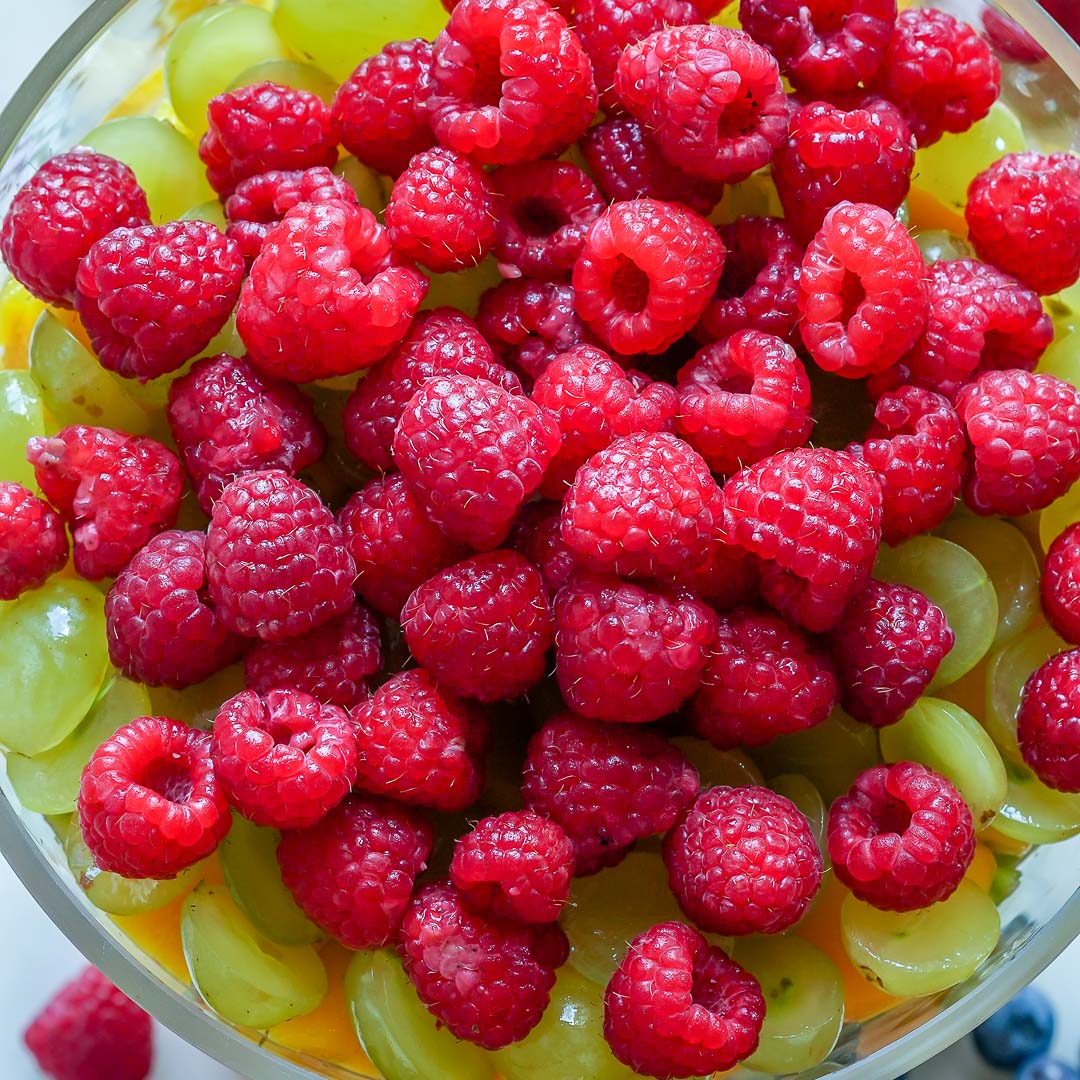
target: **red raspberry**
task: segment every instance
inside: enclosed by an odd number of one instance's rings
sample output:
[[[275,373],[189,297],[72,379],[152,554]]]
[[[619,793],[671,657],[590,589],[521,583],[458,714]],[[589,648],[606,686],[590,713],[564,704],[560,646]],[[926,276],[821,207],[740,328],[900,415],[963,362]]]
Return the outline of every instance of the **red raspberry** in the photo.
[[[970,184],[965,212],[972,243],[979,257],[1000,267],[1039,294],[1057,293],[1075,283],[1080,275],[1080,246],[1074,241],[1080,228],[1080,158],[1066,152],[1048,156],[1030,152],[1005,155],[980,174]]]
[[[130,679],[150,685],[164,685],[179,689],[202,682],[238,658],[248,643],[228,630],[206,598],[205,534],[170,530],[153,537],[120,572],[105,601],[106,628],[111,662]]]
[[[301,382],[347,374],[372,365],[402,339],[427,290],[427,281],[417,270],[392,264],[390,238],[368,209],[339,201],[298,204],[270,229],[243,288],[237,312],[237,328],[253,364],[268,376]]]
[[[1036,64],[1047,58],[1046,50],[1017,22],[1008,15],[993,8],[985,8],[980,12],[984,35],[992,45],[1008,59],[1027,64]]]
[[[477,265],[494,247],[496,234],[496,206],[491,185],[485,172],[477,165],[454,150],[438,147],[416,155],[395,181],[385,213],[386,225],[396,252],[406,259],[420,263],[434,272],[452,272]]]
[[[636,840],[667,830],[699,791],[698,772],[669,741],[653,730],[591,721],[567,712],[550,719],[530,740],[523,769],[522,796],[525,806],[557,822],[574,845],[576,875],[586,875],[621,862]]]
[[[562,539],[561,530],[561,504],[553,501],[537,501],[524,507],[507,541],[508,546],[524,555],[541,573],[548,595],[552,598],[565,585],[578,565],[575,557]]]
[[[245,474],[228,485],[214,507],[207,536],[207,582],[209,594],[225,624],[235,632],[270,642],[299,636],[345,613],[353,604],[354,563],[344,543],[343,534],[316,493],[282,471],[264,471]]]
[[[199,154],[206,167],[210,184],[220,195],[227,196],[246,178],[275,170],[292,170],[334,165],[337,159],[338,133],[327,104],[315,93],[270,82],[263,82],[223,93],[210,100],[207,111],[209,126],[199,145]]]
[[[132,436],[106,428],[77,425],[64,428],[53,437],[35,436],[28,441],[27,454],[40,489],[71,529],[75,569],[84,578],[97,580],[118,574],[140,548],[158,533],[173,526],[178,514],[183,481],[180,463],[170,451],[151,438]]]
[[[717,618],[712,609],[686,591],[654,583],[646,587],[606,575],[579,573],[557,594],[554,605],[557,683],[568,706],[582,716],[622,723],[641,723],[656,720],[677,710],[699,687],[716,631]]]
[[[77,806],[82,835],[99,869],[131,878],[169,879],[213,852],[229,830],[231,820],[225,794],[214,772],[210,754],[211,735],[164,717],[141,717],[122,727],[95,750],[82,774]]]
[[[655,139],[665,157],[685,172],[712,182],[736,183],[767,165],[788,132],[787,101],[774,57],[745,34],[710,23],[659,30],[623,51],[616,73],[616,89],[625,106]]]
[[[357,593],[377,610],[396,619],[412,591],[439,571],[465,557],[468,549],[446,537],[427,516],[399,473],[372,480],[351,498],[339,515],[339,523],[356,568],[355,586]]]
[[[715,231],[705,219],[678,204],[648,199],[639,199],[613,204],[590,228],[573,274],[577,313],[612,350],[625,354],[662,352],[692,328],[714,293],[724,261],[724,249]]]
[[[1017,737],[1024,760],[1044,784],[1064,792],[1080,792],[1080,652],[1073,650],[1051,657],[1031,675],[1024,687],[1017,717]]]
[[[674,431],[677,397],[673,388],[665,383],[653,381],[640,372],[628,372],[601,350],[589,345],[578,345],[555,359],[536,380],[532,396],[535,402],[555,415],[563,436],[562,445],[545,476],[542,492],[552,498],[561,498],[580,467],[595,453],[608,447],[615,439],[635,433]]]
[[[489,739],[487,719],[479,707],[460,700],[441,690],[428,672],[418,669],[395,674],[366,702],[353,711],[359,755],[356,787],[405,802],[450,812],[465,809],[475,801],[484,783],[484,759]]]
[[[696,333],[704,341],[720,340],[744,329],[758,330],[788,340],[792,338],[798,318],[797,281],[804,252],[792,238],[787,224],[783,219],[766,217],[744,217],[719,229],[719,235],[727,253],[716,292],[703,314]]]
[[[457,842],[450,868],[451,880],[471,905],[500,917],[533,923],[554,922],[569,899],[569,887],[574,865],[574,847],[558,823],[526,810],[506,812],[483,820]]]
[[[900,12],[883,60],[871,87],[893,102],[903,112],[921,148],[936,142],[944,132],[962,133],[987,114],[1000,93],[1000,67],[986,43],[972,27],[944,11],[933,8],[918,8]]]
[[[150,214],[145,195],[128,165],[85,148],[52,157],[17,191],[0,227],[0,254],[14,277],[34,296],[53,306],[71,308],[75,302],[77,267],[92,245],[115,229],[149,224]]]
[[[926,326],[928,309],[926,271],[921,252],[903,224],[885,209],[866,203],[842,202],[831,210],[804,255],[798,287],[801,339],[820,368],[848,378],[858,378],[890,368],[916,343]]]
[[[379,948],[392,942],[399,931],[416,879],[426,867],[433,845],[433,830],[421,811],[367,795],[349,795],[312,827],[284,832],[276,852],[283,881],[306,916],[350,949]]]
[[[778,736],[812,728],[827,718],[837,700],[837,682],[828,655],[780,617],[744,607],[719,616],[717,636],[704,672],[702,686],[689,703],[689,715],[696,732],[722,750],[768,744]]]
[[[672,581],[689,589],[720,612],[750,602],[755,592],[757,581],[757,570],[754,558],[746,551],[725,541],[721,536],[715,536],[709,541],[704,560],[695,567],[681,570]]]
[[[555,418],[523,396],[510,394],[490,381],[459,375],[432,377],[414,394],[399,422],[393,445],[394,458],[412,492],[428,515],[450,538],[485,551],[496,547],[507,537],[518,510],[540,486],[545,471],[560,447],[561,435]]]
[[[439,142],[484,164],[509,164],[556,155],[578,139],[590,124],[598,103],[589,62],[577,36],[567,27],[566,20],[542,0],[460,0],[435,44],[430,105],[430,124]]]
[[[704,348],[679,371],[677,383],[679,410],[676,421],[677,433],[702,455],[712,471],[727,475],[778,451],[806,444],[812,428],[810,384],[804,367],[793,349],[778,337],[748,329]]]
[[[988,371],[959,391],[956,408],[967,432],[969,468],[965,484],[965,500],[976,513],[1018,516],[1044,508],[1065,493],[1080,476],[1080,395],[1074,387],[1050,375],[1017,370]]]
[[[69,552],[68,538],[62,519],[48,504],[17,483],[0,481],[0,601],[14,600],[25,591],[38,588],[53,574],[67,563]]]
[[[1080,644],[1080,524],[1074,524],[1065,529],[1053,542],[1047,551],[1041,581],[1042,608],[1048,622],[1061,637],[1072,644]]]
[[[541,161],[499,168],[490,177],[497,196],[497,212],[495,254],[502,272],[507,278],[530,277],[553,279],[568,277],[582,248],[586,231],[606,207],[606,202],[592,178],[582,169],[568,161]]]
[[[294,385],[262,376],[247,360],[223,354],[198,361],[189,372],[174,381],[169,390],[167,415],[171,431],[204,512],[208,514],[225,487],[240,474],[267,469],[280,469],[293,475],[320,460],[326,448],[326,435],[309,398]]]
[[[540,1020],[547,1007],[558,967],[566,960],[570,949],[564,932],[555,924],[527,924],[469,910],[461,894],[448,881],[425,885],[411,900],[402,925],[400,947],[404,968],[424,1005],[452,1035],[493,1050],[524,1038]],[[471,0],[460,0],[459,8]]]
[[[849,600],[864,587],[877,554],[881,530],[882,491],[871,469],[850,455],[822,448],[787,450],[737,473],[724,486],[725,530],[729,540],[761,558],[760,587],[765,600],[793,623],[815,632],[825,632],[838,622]]]
[[[114,230],[92,246],[78,268],[75,306],[102,366],[121,375],[145,381],[172,371],[205,348],[224,326],[238,301],[245,267],[240,247],[208,222],[189,220]]]
[[[56,1080],[144,1080],[151,1070],[153,1055],[153,1029],[150,1015],[125,995],[95,968],[89,966],[59,990],[25,1029],[24,1040],[42,1072]]]
[[[879,909],[902,912],[923,908],[948,898],[957,888],[974,856],[975,840],[971,812],[950,781],[918,763],[904,762],[870,768],[859,775],[849,793],[833,802],[828,819],[828,851],[837,877],[856,897]]]
[[[683,911],[704,930],[729,935],[780,933],[795,925],[805,912],[819,889],[823,867],[821,852],[805,815],[788,799],[760,786],[733,787],[717,786],[701,793],[664,839],[663,855],[672,889]]]
[[[416,37],[409,40],[388,42],[379,52],[363,61],[337,91],[332,108],[333,121],[339,129],[343,146],[361,161],[379,172],[395,176],[404,170],[413,156],[431,148],[436,141],[430,127],[427,106],[431,88],[432,44]]]
[[[604,1033],[615,1057],[638,1073],[655,1076],[684,1077],[724,1072],[756,1051],[767,1007],[758,981],[695,930],[677,921],[656,925],[634,939],[606,989]]]

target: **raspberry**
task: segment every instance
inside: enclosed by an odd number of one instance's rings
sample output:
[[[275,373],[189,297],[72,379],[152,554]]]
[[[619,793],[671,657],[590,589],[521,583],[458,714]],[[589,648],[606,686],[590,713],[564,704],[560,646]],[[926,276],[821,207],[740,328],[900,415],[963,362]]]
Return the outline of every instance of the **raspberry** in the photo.
[[[667,830],[699,791],[698,772],[671,743],[654,730],[593,721],[566,712],[549,720],[530,740],[523,769],[522,798],[526,807],[558,822],[574,846],[576,875],[586,875],[621,862],[636,840]]]
[[[457,843],[450,868],[451,879],[470,905],[500,917],[533,923],[554,922],[569,899],[569,889],[574,863],[574,846],[557,823],[530,811],[507,812],[483,819]]]
[[[873,77],[882,64],[887,46],[893,34],[897,13],[896,0],[770,0],[740,0],[739,23],[755,40],[770,50],[795,88],[807,94],[830,98],[838,92],[853,90]]]
[[[722,750],[768,744],[778,736],[808,729],[826,720],[837,700],[837,683],[829,656],[777,616],[743,607],[719,616],[717,636],[705,669],[701,688],[691,699],[688,712],[696,732]]]
[[[1080,227],[1080,158],[1068,153],[1056,153],[1049,156],[1029,152],[1005,155],[971,181],[965,213],[972,243],[980,258],[996,265],[1041,295],[1056,293],[1074,284],[1080,276],[1080,247],[1073,241]]]
[[[958,417],[946,398],[915,386],[904,386],[879,399],[865,442],[848,445],[847,452],[864,461],[875,473],[882,490],[882,537],[885,542],[894,545],[908,538],[935,529],[952,511],[961,488],[965,467],[966,440]]]
[[[491,184],[481,168],[454,150],[439,147],[417,154],[395,181],[385,213],[386,226],[396,252],[406,259],[420,263],[434,272],[451,272],[477,265],[494,248],[496,232],[496,208]]]
[[[536,380],[532,397],[535,402],[555,415],[563,437],[562,445],[549,468],[542,487],[543,494],[560,499],[580,468],[595,452],[606,449],[615,439],[635,433],[674,431],[677,396],[672,387],[662,382],[654,382],[640,372],[628,372],[601,350],[589,345],[579,345],[556,358]]]
[[[724,260],[725,251],[714,229],[701,217],[678,204],[648,199],[639,199],[613,204],[590,228],[573,273],[577,313],[612,350],[626,354],[663,352],[694,326],[715,291]]]
[[[439,571],[465,557],[468,548],[447,538],[429,519],[399,473],[374,479],[352,497],[339,514],[339,523],[356,568],[354,585],[358,594],[379,612],[396,619],[411,592]]]
[[[556,279],[568,277],[583,245],[586,231],[606,207],[606,202],[590,175],[573,163],[561,161],[542,161],[500,168],[490,177],[497,196],[497,212],[495,254],[504,276],[511,278],[523,276]]]
[[[205,534],[170,530],[153,537],[121,571],[105,600],[106,627],[111,661],[127,678],[149,685],[163,685],[178,689],[200,683],[241,656],[247,642],[229,631],[206,598]]]
[[[291,170],[333,166],[337,159],[338,133],[327,104],[316,93],[264,81],[221,94],[209,102],[207,113],[209,125],[199,144],[199,154],[205,166],[211,186],[222,196],[230,195],[238,184],[249,177],[275,170]]]
[[[1033,37],[1017,22],[1009,16],[993,8],[987,8],[980,12],[984,35],[992,45],[1008,59],[1027,64],[1034,64],[1046,59],[1048,55],[1038,41]]]
[[[82,774],[77,807],[82,834],[98,869],[131,878],[169,879],[213,852],[229,830],[231,820],[225,794],[214,772],[210,754],[211,735],[164,717],[141,717],[122,727],[95,750]]]
[[[801,339],[820,368],[848,378],[858,378],[890,368],[914,345],[927,325],[928,299],[925,268],[920,250],[905,228],[889,211],[867,203],[842,202],[830,210],[804,256],[798,287]]]
[[[822,855],[806,817],[790,800],[763,787],[749,786],[734,788],[719,785],[701,793],[664,839],[663,854],[672,890],[682,910],[704,930],[729,935],[785,932],[801,918],[819,889],[823,867]]]
[[[509,547],[519,552],[539,570],[549,597],[553,598],[572,575],[577,566],[576,559],[561,537],[561,504],[553,501],[537,501],[524,507],[507,541]]]
[[[70,308],[75,302],[77,272],[80,262],[94,244],[116,228],[131,228],[149,224],[150,215],[146,197],[129,167],[109,157],[83,148],[51,158],[17,191],[0,227],[0,254],[14,277],[38,299],[55,306]]]
[[[69,553],[68,539],[62,519],[48,504],[17,483],[0,481],[0,601],[14,600],[25,591],[38,588],[53,574],[66,564]]]
[[[353,712],[359,756],[356,787],[405,802],[450,812],[465,809],[475,801],[484,782],[484,757],[489,739],[487,719],[477,706],[462,701],[441,690],[429,673],[419,668],[394,675],[367,701]]]
[[[806,444],[812,428],[810,384],[805,369],[793,349],[778,337],[748,329],[704,348],[679,371],[677,384],[679,408],[675,426],[680,436],[702,455],[712,471],[727,475],[778,451]]]
[[[459,375],[430,378],[411,398],[394,435],[393,456],[411,491],[428,515],[450,538],[483,550],[495,548],[507,537],[518,510],[540,486],[545,471],[559,448],[562,439],[555,418],[523,396],[510,394],[490,381]]]
[[[379,52],[363,61],[337,91],[332,106],[333,121],[339,130],[343,146],[361,161],[381,173],[396,176],[404,170],[413,156],[431,148],[436,141],[430,127],[427,108],[431,88],[432,44],[422,38],[388,42]]]
[[[350,373],[374,364],[402,339],[427,290],[427,281],[417,270],[392,264],[390,238],[368,209],[339,201],[298,204],[270,229],[243,288],[237,312],[237,329],[255,366],[266,375],[300,383]]]
[[[663,155],[682,170],[711,182],[736,183],[767,165],[788,132],[787,101],[774,57],[744,33],[708,23],[659,30],[623,51],[616,72],[616,89],[625,106],[655,139]]]
[[[53,437],[35,436],[28,441],[27,454],[40,489],[71,529],[75,569],[84,578],[97,580],[118,574],[140,548],[158,533],[173,526],[178,514],[183,481],[180,463],[170,451],[151,438],[131,436],[106,428],[77,425],[64,428]]]
[[[719,235],[727,253],[715,295],[706,308],[697,329],[697,335],[706,341],[720,340],[741,330],[754,329],[787,340],[792,339],[798,318],[797,283],[803,251],[795,242],[784,219],[767,217],[744,217],[719,229]]]
[[[1040,585],[1043,611],[1048,622],[1061,637],[1072,644],[1080,644],[1080,525],[1074,524],[1065,529],[1053,542],[1047,551]]]
[[[223,354],[201,360],[170,385],[167,412],[169,426],[204,512],[210,515],[214,503],[226,486],[239,475],[265,469],[280,469],[293,475],[321,459],[326,447],[326,433],[316,418],[312,401],[294,385],[262,376],[247,360]]]
[[[735,474],[723,488],[727,539],[761,558],[760,585],[764,599],[790,621],[814,632],[823,632],[837,624],[848,601],[864,587],[877,554],[881,528],[882,490],[870,468],[848,454],[820,448],[785,451]]]
[[[828,851],[837,877],[856,897],[882,910],[909,911],[927,907],[949,897],[957,888],[973,858],[975,843],[971,812],[950,781],[918,763],[902,762],[889,766],[876,766],[861,773],[848,793],[833,802],[828,819]]]
[[[757,980],[693,929],[677,921],[656,925],[634,939],[605,990],[604,1034],[616,1058],[639,1074],[669,1077],[686,1077],[725,1072],[756,1050],[767,1007]]]
[[[153,1055],[153,1030],[150,1015],[120,991],[97,969],[89,966],[61,988],[31,1022],[24,1033],[24,1040],[42,1072],[56,1080],[144,1080],[151,1070]]]
[[[263,471],[245,474],[228,485],[214,507],[208,531],[206,551],[208,592],[224,623],[235,632],[270,642],[300,636],[342,614],[352,606],[354,566],[339,527],[316,493],[282,471]]]
[[[245,267],[240,247],[208,222],[189,220],[115,230],[93,244],[78,268],[75,307],[102,366],[121,375],[145,381],[175,370],[204,349],[224,326],[237,303]]]
[[[510,164],[559,154],[584,132],[596,111],[597,97],[589,62],[576,35],[567,27],[566,20],[542,0],[460,0],[435,44],[429,105],[431,127],[441,144],[473,157],[480,164]]]
[[[965,500],[976,513],[1018,516],[1044,508],[1065,493],[1080,476],[1080,395],[1074,387],[1052,376],[1019,370],[989,371],[959,391],[956,408],[967,433],[969,468],[965,484]]]
[[[579,143],[586,161],[605,196],[614,202],[645,197],[663,201],[680,202],[701,215],[708,215],[723,195],[723,185],[711,183],[690,176],[664,158],[655,142],[641,124],[631,117],[613,117],[590,128]]]
[[[757,581],[757,571],[754,558],[744,550],[727,542],[720,536],[714,536],[709,541],[703,561],[692,568],[684,568],[674,577],[673,582],[691,590],[717,610],[721,611],[743,604],[749,603],[755,592]]]
[[[919,591],[905,586],[871,580],[860,594],[854,598],[830,636],[830,648],[841,686],[843,708],[854,718],[879,728],[898,721],[925,691],[946,654],[952,649],[956,638],[942,610]]]
[[[460,892],[445,881],[424,886],[410,901],[402,926],[400,947],[404,968],[424,1005],[452,1035],[492,1050],[522,1039],[540,1020],[547,1007],[557,968],[566,960],[570,949],[564,932],[555,924],[527,924],[469,910]],[[457,10],[471,1],[461,0]]]
[[[579,573],[556,595],[554,606],[557,683],[568,706],[581,716],[622,723],[641,723],[656,720],[678,709],[698,688],[716,633],[717,618],[712,609],[686,591],[658,584],[642,585],[621,581],[616,576]]]
[[[364,604],[357,602],[346,614],[303,635],[281,642],[258,642],[244,656],[244,674],[247,687],[263,695],[275,689],[293,689],[305,692],[319,701],[349,709],[370,697],[369,680],[382,669],[381,628],[376,617]]]
[[[349,949],[379,948],[395,940],[416,881],[427,865],[433,845],[433,830],[423,812],[367,795],[349,795],[317,823],[307,828],[285,831],[277,848],[277,859],[285,885],[306,915]]]
[[[946,132],[962,133],[987,114],[1000,93],[1000,67],[986,43],[972,27],[943,11],[931,7],[901,11],[886,50],[884,60],[871,85],[872,89],[893,102],[903,113],[921,148],[934,143]]]
[[[1044,784],[1064,792],[1080,792],[1080,652],[1073,650],[1052,657],[1033,673],[1025,684],[1017,717],[1017,737],[1024,760]]]
[[[915,140],[902,114],[894,105],[878,97],[868,97],[851,108],[841,108],[825,102],[815,101],[793,111],[787,141],[780,146],[773,160],[772,173],[789,228],[800,243],[809,243],[820,229],[828,211],[844,200],[871,203],[894,213],[908,194],[915,157]]]

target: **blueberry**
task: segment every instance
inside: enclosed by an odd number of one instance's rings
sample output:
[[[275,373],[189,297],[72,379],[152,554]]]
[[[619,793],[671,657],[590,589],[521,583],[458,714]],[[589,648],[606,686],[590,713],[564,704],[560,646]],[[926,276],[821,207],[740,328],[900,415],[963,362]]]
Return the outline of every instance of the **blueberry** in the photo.
[[[1071,1066],[1059,1060],[1046,1056],[1042,1056],[1027,1062],[1016,1074],[1016,1080],[1080,1080],[1080,1074]]]
[[[1054,1030],[1054,1014],[1052,1006],[1044,994],[1032,987],[1028,987],[976,1029],[974,1035],[976,1046],[983,1059],[992,1066],[1007,1070],[1017,1069],[1026,1062],[1046,1053],[1051,1044]]]

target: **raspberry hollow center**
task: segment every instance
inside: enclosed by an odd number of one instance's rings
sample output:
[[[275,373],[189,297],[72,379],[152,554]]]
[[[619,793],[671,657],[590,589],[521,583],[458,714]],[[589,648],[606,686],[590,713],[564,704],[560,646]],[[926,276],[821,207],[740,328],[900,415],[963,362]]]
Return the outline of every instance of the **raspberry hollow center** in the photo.
[[[140,781],[143,786],[153,791],[172,803],[183,804],[190,798],[193,788],[190,772],[186,762],[177,755],[168,759],[152,761],[147,767]]]
[[[618,305],[626,312],[635,313],[641,312],[647,305],[650,289],[650,279],[635,263],[624,257],[620,257],[620,264],[612,276],[611,287],[613,296]]]
[[[876,835],[896,834],[902,836],[910,826],[912,817],[911,809],[903,802],[892,798],[875,809],[872,825]]]
[[[717,129],[720,140],[736,139],[754,132],[758,129],[758,115],[760,108],[758,101],[750,89],[744,89],[741,94],[723,108],[717,122]]]
[[[569,218],[563,209],[550,200],[540,197],[532,197],[520,201],[513,210],[515,220],[523,232],[529,237],[546,237],[552,235],[569,222]]]
[[[473,105],[477,108],[499,107],[502,95],[503,74],[501,70],[501,48],[496,38],[486,38],[473,44],[474,74],[471,96]]]
[[[855,314],[866,298],[865,288],[858,274],[846,271],[841,285],[840,294],[842,308],[839,321],[846,325]]]

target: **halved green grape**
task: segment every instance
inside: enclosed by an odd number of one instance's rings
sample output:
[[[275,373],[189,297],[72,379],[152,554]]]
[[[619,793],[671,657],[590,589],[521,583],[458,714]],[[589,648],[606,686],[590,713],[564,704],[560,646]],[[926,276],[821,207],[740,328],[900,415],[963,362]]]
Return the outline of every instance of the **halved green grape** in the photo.
[[[689,736],[678,736],[671,740],[687,759],[698,771],[702,787],[762,785],[765,779],[751,757],[741,750],[721,751],[706,740]]]
[[[421,307],[427,309],[447,305],[456,307],[472,316],[476,315],[481,296],[488,289],[498,285],[504,280],[493,257],[488,257],[475,266],[456,273],[436,274],[429,275],[429,289]]]
[[[996,856],[997,866],[990,889],[990,895],[995,904],[999,905],[1006,899],[1013,894],[1020,883],[1022,872],[1019,865],[1019,860],[1013,856],[1000,854]]]
[[[1006,767],[1009,782],[1005,800],[993,825],[997,831],[1018,842],[1035,845],[1058,842],[1080,833],[1080,795],[1061,792],[1047,787],[1023,764],[1008,760]]]
[[[192,983],[210,1007],[230,1022],[262,1030],[314,1010],[324,998],[328,987],[325,967],[312,946],[279,946],[258,933],[246,919],[225,887],[202,882],[186,899],[181,916],[181,940]]]
[[[331,77],[314,65],[291,59],[266,59],[246,69],[232,80],[227,89],[234,90],[246,86],[269,82],[311,92],[330,104],[337,90],[337,85]]]
[[[181,220],[188,220],[207,221],[216,226],[222,233],[227,229],[227,222],[221,200],[213,199],[191,207],[181,215]]]
[[[1039,535],[1043,549],[1047,551],[1056,538],[1070,526],[1080,520],[1080,484],[1075,484],[1064,495],[1042,511],[1039,520]]]
[[[346,181],[353,188],[359,203],[378,215],[384,210],[388,200],[388,192],[384,187],[381,175],[354,156],[346,156],[335,164],[332,171]]]
[[[345,974],[345,990],[357,1035],[367,1055],[387,1080],[489,1080],[494,1070],[490,1058],[481,1048],[457,1039],[437,1022],[420,1001],[397,956],[389,950],[357,952]]]
[[[914,237],[925,261],[928,265],[940,260],[953,260],[973,257],[973,250],[966,240],[944,229],[925,229],[918,232]]]
[[[828,808],[819,791],[807,777],[796,773],[778,775],[769,781],[768,786],[775,792],[791,800],[806,816],[812,831],[822,851],[826,850],[826,839]]]
[[[940,992],[968,978],[992,952],[1000,936],[1000,921],[996,906],[986,893],[965,879],[948,899],[921,910],[901,913],[882,911],[849,895],[844,901],[841,916],[844,945],[853,963],[886,992],[897,996],[916,997]]]
[[[45,434],[44,408],[40,389],[28,371],[0,370],[0,480],[19,483],[33,491],[37,491],[37,485],[32,467],[26,459],[26,445],[29,438]]]
[[[833,961],[817,947],[795,936],[753,936],[736,941],[733,959],[758,979],[766,1001],[766,1013],[757,1051],[743,1063],[750,1069],[779,1074],[799,1072],[821,1063],[836,1045],[844,1020],[844,988],[840,973]]]
[[[977,720],[961,707],[950,701],[923,696],[895,724],[881,729],[879,736],[883,756],[886,762],[915,761],[930,768],[951,780],[971,810],[976,829],[985,828],[1005,800],[1008,782],[1004,763],[993,741]]]
[[[942,609],[956,638],[953,648],[946,655],[928,689],[931,693],[958,680],[980,661],[989,649],[997,631],[998,621],[997,595],[986,570],[975,556],[959,545],[935,536],[918,536],[894,547],[882,546],[874,572],[875,576],[887,582],[904,584],[919,590]]]
[[[191,726],[207,729],[211,726],[222,704],[245,688],[241,665],[232,665],[216,673],[202,683],[180,690],[163,687],[150,687],[150,693],[154,715],[164,715],[181,721]]]

